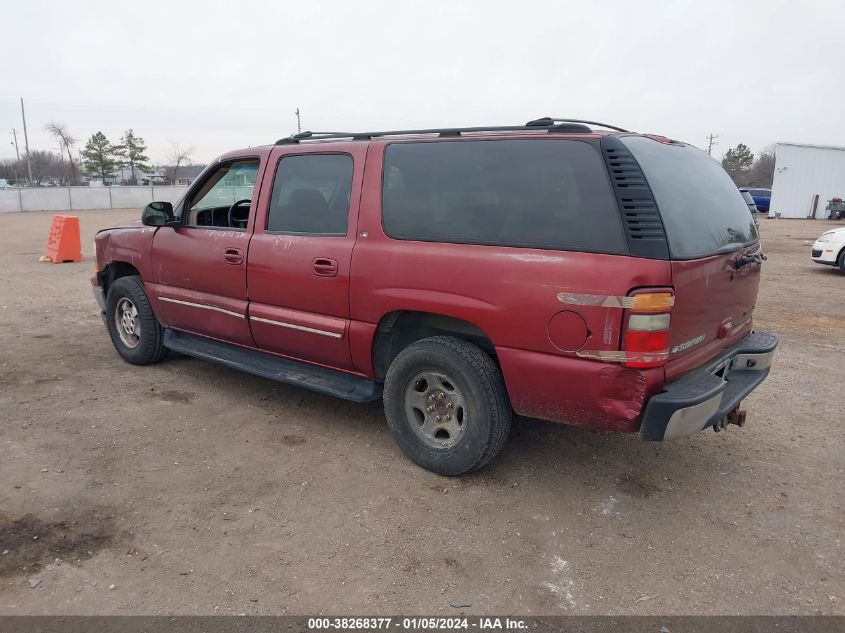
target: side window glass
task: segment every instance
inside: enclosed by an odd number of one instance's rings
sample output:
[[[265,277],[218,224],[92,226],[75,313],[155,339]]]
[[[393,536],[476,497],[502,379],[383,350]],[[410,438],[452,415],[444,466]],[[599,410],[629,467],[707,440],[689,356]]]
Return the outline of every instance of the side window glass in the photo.
[[[383,228],[388,236],[398,239],[616,253],[627,253],[627,244],[601,155],[591,145],[579,141],[548,139],[507,139],[424,142],[398,142],[388,145],[384,157],[382,209]]]
[[[347,231],[349,206],[353,169],[352,157],[344,154],[309,154],[283,157],[276,170],[266,230],[270,232],[316,235],[345,236]]]
[[[225,164],[217,168],[192,197],[189,203],[188,214],[186,221],[186,226],[245,229],[249,218],[252,197],[259,164],[259,159],[248,159]]]

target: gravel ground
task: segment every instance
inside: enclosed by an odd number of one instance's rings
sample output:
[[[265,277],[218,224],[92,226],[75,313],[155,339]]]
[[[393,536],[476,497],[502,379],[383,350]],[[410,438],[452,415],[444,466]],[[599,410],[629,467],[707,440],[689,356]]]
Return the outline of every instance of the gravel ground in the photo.
[[[81,212],[85,261],[80,264],[39,264],[52,217],[49,213],[0,214],[0,569],[0,614],[43,614],[514,613],[527,614],[845,614],[843,390],[845,339],[845,276],[810,261],[808,244],[833,222],[761,220],[768,259],[756,313],[757,327],[778,332],[782,342],[770,377],[747,401],[749,425],[663,444],[644,444],[635,436],[603,433],[531,420],[518,420],[502,457],[482,472],[458,479],[445,479],[417,468],[392,444],[379,404],[354,405],[183,357],[142,369],[123,363],[113,351],[90,291],[92,236],[95,230],[138,215],[137,211]]]

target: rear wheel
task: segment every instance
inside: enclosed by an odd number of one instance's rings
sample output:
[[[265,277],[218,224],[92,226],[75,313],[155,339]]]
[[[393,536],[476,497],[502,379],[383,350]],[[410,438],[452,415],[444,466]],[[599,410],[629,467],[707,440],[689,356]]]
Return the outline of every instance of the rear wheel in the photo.
[[[159,362],[166,355],[166,349],[163,344],[163,329],[157,320],[148,301],[141,278],[136,276],[118,278],[109,289],[106,304],[106,322],[113,345],[123,359],[132,364],[143,365]]]
[[[433,337],[416,342],[401,352],[391,364],[385,380],[384,403],[388,424],[397,443],[407,456],[420,466],[441,475],[454,476],[480,469],[494,459],[504,445],[510,428],[512,413],[501,373],[491,358],[474,344],[454,337]]]

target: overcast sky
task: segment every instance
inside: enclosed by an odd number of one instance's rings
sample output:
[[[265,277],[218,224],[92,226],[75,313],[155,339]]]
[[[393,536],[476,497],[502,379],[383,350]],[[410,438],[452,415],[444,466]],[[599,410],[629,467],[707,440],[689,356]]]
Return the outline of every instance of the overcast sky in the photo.
[[[99,129],[115,142],[128,127],[146,140],[153,163],[165,162],[170,139],[194,147],[193,160],[202,163],[229,149],[272,142],[296,130],[295,108],[301,109],[303,129],[336,131],[520,123],[545,115],[600,120],[633,130],[662,134],[703,147],[710,132],[720,135],[714,156],[743,141],[756,152],[776,140],[845,145],[845,1],[661,2],[409,1],[148,1],[141,2],[5,0],[0,15],[0,37],[5,55],[0,84],[0,158],[14,158],[11,129],[17,129],[20,148],[24,150],[19,98],[25,99],[30,149],[56,149],[43,127],[50,121],[65,123],[81,143]]]

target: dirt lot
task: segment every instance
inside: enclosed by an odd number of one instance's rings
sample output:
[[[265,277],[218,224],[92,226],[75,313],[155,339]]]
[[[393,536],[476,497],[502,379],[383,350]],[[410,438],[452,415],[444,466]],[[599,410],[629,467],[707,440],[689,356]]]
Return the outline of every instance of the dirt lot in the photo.
[[[143,369],[123,363],[112,349],[89,288],[93,232],[138,212],[82,212],[84,263],[59,265],[39,264],[52,216],[46,213],[0,214],[0,573],[0,614],[251,613],[424,613],[619,614],[816,613],[845,614],[843,386],[845,371],[845,276],[809,261],[807,244],[832,222],[761,220],[768,258],[756,316],[758,327],[777,331],[782,343],[770,378],[747,401],[750,425],[663,444],[644,444],[635,436],[599,433],[544,422],[518,420],[503,456],[481,474],[451,480],[425,472],[404,458],[389,436],[379,404],[354,405],[183,357]]]

